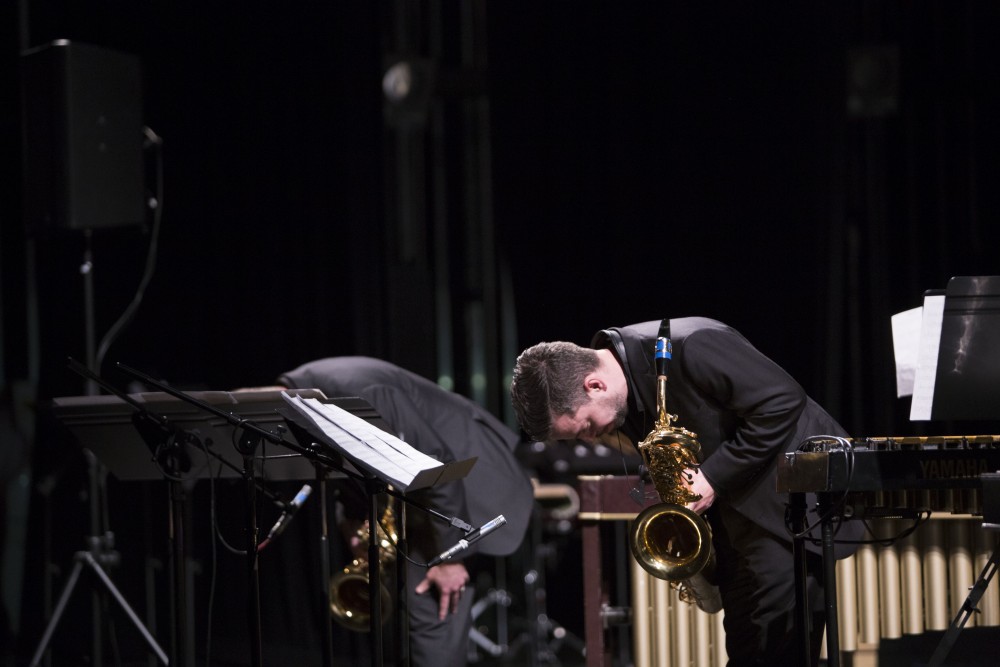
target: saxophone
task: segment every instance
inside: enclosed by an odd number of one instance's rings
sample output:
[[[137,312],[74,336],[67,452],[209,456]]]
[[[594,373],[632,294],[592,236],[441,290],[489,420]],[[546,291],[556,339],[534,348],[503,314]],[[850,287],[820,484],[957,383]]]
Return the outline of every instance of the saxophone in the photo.
[[[632,554],[644,570],[654,577],[666,580],[677,590],[681,601],[695,604],[705,612],[715,613],[722,609],[718,588],[710,582],[715,562],[711,528],[703,517],[686,507],[687,503],[699,500],[701,496],[692,492],[684,479],[685,469],[696,469],[700,464],[700,446],[696,434],[672,424],[678,417],[668,413],[666,407],[667,362],[671,356],[670,339],[659,337],[656,344],[658,419],[653,429],[637,446],[661,501],[646,508],[635,519],[630,529],[629,543]]]
[[[364,632],[370,630],[371,607],[371,598],[369,588],[368,557],[360,557],[355,559],[340,572],[330,578],[330,608],[333,619],[348,630]],[[395,525],[395,517],[391,503],[384,510],[376,530],[380,572],[385,572],[387,568],[395,559],[395,544],[397,540]],[[383,624],[392,614],[392,597],[384,582],[380,586],[380,599]],[[362,545],[366,545],[371,537],[371,531],[366,522],[356,533]]]

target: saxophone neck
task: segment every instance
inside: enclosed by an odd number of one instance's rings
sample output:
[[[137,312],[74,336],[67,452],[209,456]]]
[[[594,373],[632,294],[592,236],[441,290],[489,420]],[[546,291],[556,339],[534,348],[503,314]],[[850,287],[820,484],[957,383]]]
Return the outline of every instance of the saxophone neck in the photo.
[[[672,422],[677,419],[676,415],[669,414],[667,410],[666,400],[667,378],[666,374],[657,376],[657,389],[656,393],[657,399],[657,415],[656,430],[666,430],[671,428]]]
[[[656,390],[657,406],[657,415],[656,430],[663,430],[670,429],[672,421],[676,419],[676,415],[671,415],[667,412],[666,399],[669,363],[672,356],[672,348],[668,331],[664,332],[661,326],[661,334],[656,340],[654,358],[654,362],[657,378]]]

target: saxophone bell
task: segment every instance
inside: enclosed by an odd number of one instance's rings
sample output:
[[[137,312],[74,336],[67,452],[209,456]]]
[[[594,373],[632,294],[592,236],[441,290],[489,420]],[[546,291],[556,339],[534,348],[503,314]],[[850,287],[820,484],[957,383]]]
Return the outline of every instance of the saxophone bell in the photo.
[[[370,629],[372,603],[370,591],[369,564],[367,557],[359,557],[330,579],[330,608],[333,619],[339,624],[351,631],[366,632]],[[391,504],[384,509],[375,533],[378,544],[378,566],[381,574],[387,571],[389,565],[395,561],[395,545],[397,538],[395,527],[395,516]],[[383,580],[379,590],[383,625],[392,614],[392,597]],[[361,545],[367,545],[371,537],[371,531],[366,522],[356,533]]]
[[[349,630],[359,632],[366,632],[370,631],[371,611],[370,581],[368,571],[368,561],[364,559],[355,559],[352,563],[331,578],[330,589],[330,604],[332,616],[337,623]],[[392,599],[388,589],[383,582],[380,586],[381,607],[384,624],[392,612]]]
[[[630,534],[630,548],[640,565],[653,576],[664,580],[681,581],[702,572],[712,560],[711,531],[704,519],[687,507],[666,503],[659,503],[645,508],[635,520],[637,528]]]

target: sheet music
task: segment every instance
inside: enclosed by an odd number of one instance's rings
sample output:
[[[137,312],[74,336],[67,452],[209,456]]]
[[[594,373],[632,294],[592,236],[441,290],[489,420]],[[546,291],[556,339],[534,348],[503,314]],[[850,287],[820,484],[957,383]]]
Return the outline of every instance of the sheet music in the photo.
[[[423,471],[431,471],[444,467],[441,462],[417,450],[405,442],[362,419],[334,405],[323,403],[314,398],[304,399],[283,393],[283,397],[297,412],[305,417],[343,450],[351,459],[369,467],[371,472],[375,473],[389,481],[404,492]]]
[[[912,395],[919,354],[919,349],[922,319],[923,315],[921,306],[895,314],[891,318],[891,323],[896,373],[897,398]]]
[[[924,296],[916,373],[914,378],[913,393],[910,417],[911,421],[927,421],[931,419],[934,391],[945,299],[943,293]]]

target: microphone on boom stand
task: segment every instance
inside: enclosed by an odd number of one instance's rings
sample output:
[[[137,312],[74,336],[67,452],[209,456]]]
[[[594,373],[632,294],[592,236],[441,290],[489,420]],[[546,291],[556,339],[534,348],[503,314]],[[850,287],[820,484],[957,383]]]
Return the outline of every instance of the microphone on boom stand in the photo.
[[[453,546],[434,558],[427,563],[428,567],[432,567],[437,565],[452,558],[457,554],[467,549],[473,544],[495,530],[506,524],[506,518],[502,515],[499,516],[473,531],[461,539]]]
[[[258,552],[262,550],[268,544],[285,530],[299,509],[308,498],[312,490],[311,485],[305,484],[286,507],[279,518],[270,530],[266,538],[257,547]]]

